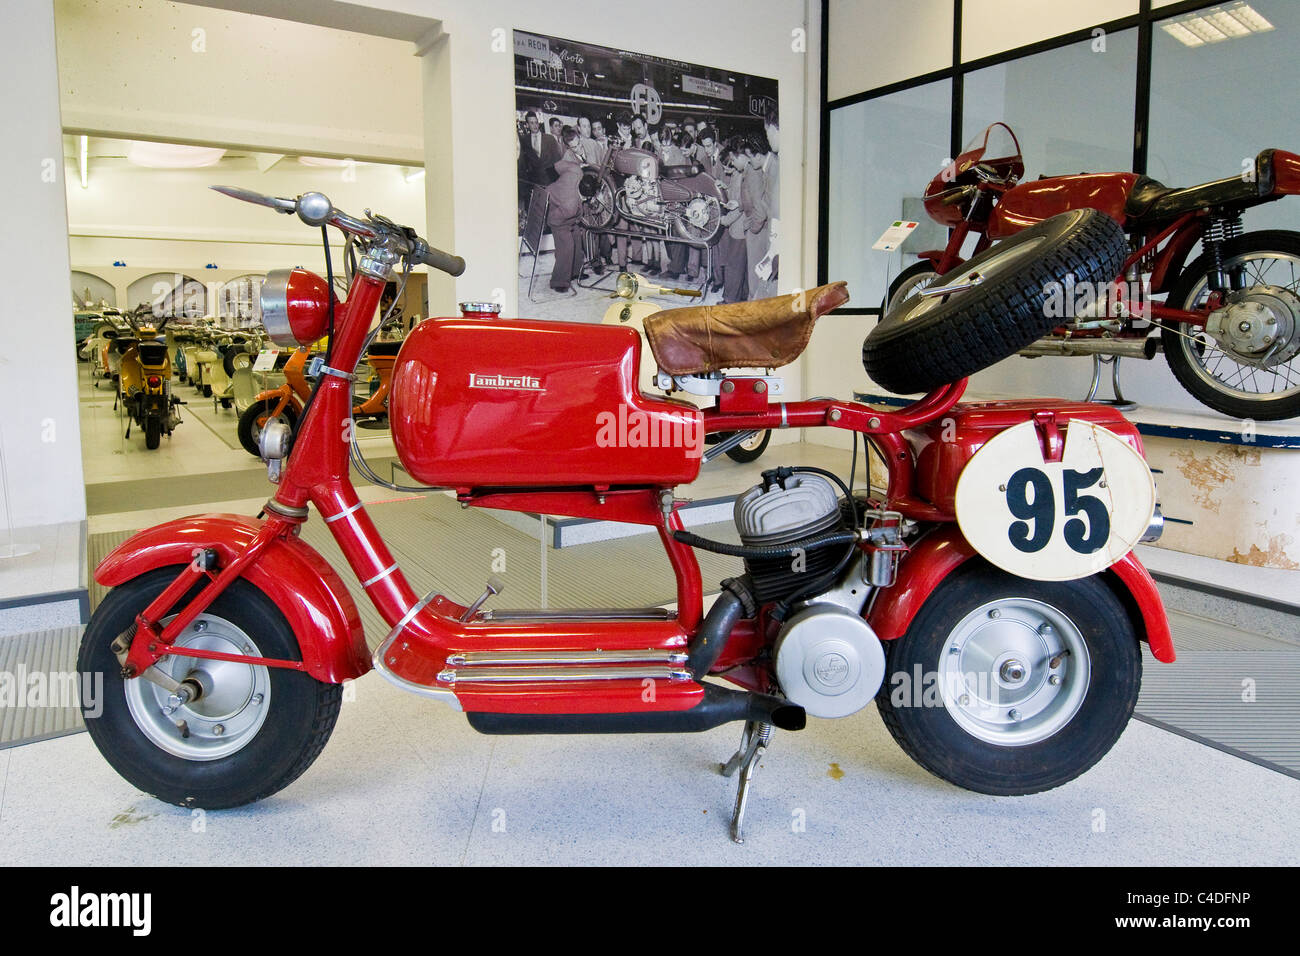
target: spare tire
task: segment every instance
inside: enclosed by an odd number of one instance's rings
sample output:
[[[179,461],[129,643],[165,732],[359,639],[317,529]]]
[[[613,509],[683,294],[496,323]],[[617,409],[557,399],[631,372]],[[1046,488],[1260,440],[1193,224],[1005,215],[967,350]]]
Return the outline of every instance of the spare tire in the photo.
[[[863,346],[863,366],[870,377],[883,388],[902,394],[926,392],[968,376],[1010,356],[1061,324],[1061,316],[1049,314],[1044,304],[1054,287],[1114,282],[1129,251],[1126,235],[1118,223],[1097,209],[1080,209],[1055,216],[1013,235],[935,280],[935,285],[956,286],[973,281],[977,283],[969,289],[938,297],[913,296],[896,305],[867,336]]]

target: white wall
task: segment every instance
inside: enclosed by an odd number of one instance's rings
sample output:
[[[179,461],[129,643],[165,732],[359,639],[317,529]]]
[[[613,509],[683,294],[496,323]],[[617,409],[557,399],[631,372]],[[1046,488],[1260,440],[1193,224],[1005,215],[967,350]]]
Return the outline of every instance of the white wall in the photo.
[[[963,0],[962,21],[962,60],[967,62],[1087,27],[1139,13],[1139,0]]]
[[[7,0],[0,37],[0,115],[9,134],[0,157],[0,182],[4,183],[5,228],[0,231],[0,275],[5,291],[4,309],[0,309],[0,415],[14,524],[18,526],[81,520],[86,515],[80,452],[76,368],[70,312],[70,281],[53,14],[49,0]]]
[[[160,0],[53,0],[57,15],[61,99],[65,129],[107,136],[224,145],[273,150],[291,143],[307,154],[419,164],[422,152],[422,127],[419,107],[420,69],[409,42]]]

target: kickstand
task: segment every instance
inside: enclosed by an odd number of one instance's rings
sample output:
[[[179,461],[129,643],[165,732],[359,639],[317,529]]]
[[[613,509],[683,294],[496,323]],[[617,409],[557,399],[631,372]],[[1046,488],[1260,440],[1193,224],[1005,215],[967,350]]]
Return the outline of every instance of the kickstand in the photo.
[[[719,770],[724,777],[730,777],[739,769],[737,793],[731,825],[731,838],[738,844],[743,844],[743,822],[753,775],[771,740],[772,725],[748,720],[743,729],[739,749]]]
[[[1120,366],[1121,356],[1116,355],[1108,357],[1093,354],[1093,372],[1089,390],[1083,401],[1085,402],[1110,405],[1122,410],[1129,410],[1136,407],[1136,402],[1126,399],[1122,392],[1120,382]],[[1102,378],[1102,367],[1107,364],[1112,366],[1111,384],[1114,398],[1109,399],[1100,399],[1096,397]]]

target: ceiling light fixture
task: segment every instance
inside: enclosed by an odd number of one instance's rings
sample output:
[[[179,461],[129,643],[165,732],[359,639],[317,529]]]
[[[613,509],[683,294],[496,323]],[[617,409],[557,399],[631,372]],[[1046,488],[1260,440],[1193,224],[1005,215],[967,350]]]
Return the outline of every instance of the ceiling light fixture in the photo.
[[[1274,26],[1244,0],[1173,18],[1161,24],[1162,29],[1172,37],[1188,47],[1196,47],[1219,42],[1225,40],[1273,30]]]
[[[136,141],[131,143],[127,151],[127,160],[134,165],[146,168],[171,169],[198,168],[216,165],[227,151],[222,148],[193,146],[176,144]]]

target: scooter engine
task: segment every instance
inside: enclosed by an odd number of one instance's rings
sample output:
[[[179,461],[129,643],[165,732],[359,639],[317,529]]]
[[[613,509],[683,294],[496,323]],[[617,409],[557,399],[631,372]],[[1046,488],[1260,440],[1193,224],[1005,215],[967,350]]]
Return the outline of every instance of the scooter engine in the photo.
[[[756,599],[763,603],[795,597],[810,583],[829,574],[844,557],[844,543],[816,545],[817,538],[848,528],[844,507],[831,484],[819,475],[780,468],[763,472],[763,481],[737,498],[734,520],[744,545],[798,547],[802,541],[809,545],[794,554],[770,558],[747,558],[745,563]],[[847,716],[865,707],[875,696],[885,677],[885,659],[880,640],[859,613],[837,604],[816,602],[816,594],[809,594],[810,603],[785,620],[774,646],[777,680],[788,698],[814,717],[833,718]]]

